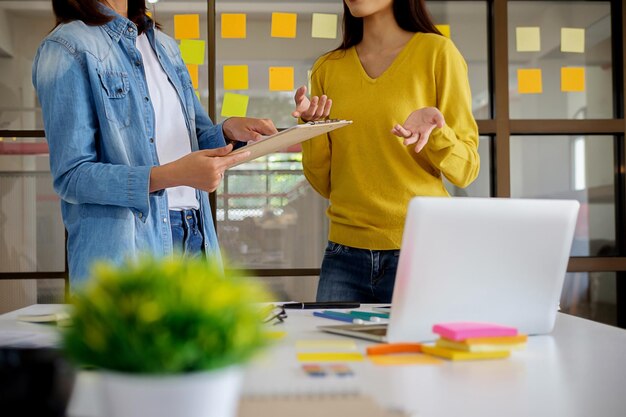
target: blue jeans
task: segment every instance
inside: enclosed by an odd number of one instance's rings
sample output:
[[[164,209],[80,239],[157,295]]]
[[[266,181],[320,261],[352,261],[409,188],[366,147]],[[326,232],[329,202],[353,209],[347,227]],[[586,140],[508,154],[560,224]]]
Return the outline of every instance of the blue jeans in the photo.
[[[352,301],[364,303],[390,303],[393,291],[400,250],[373,250],[354,248],[329,241],[323,259],[317,293],[317,301]]]
[[[204,241],[202,231],[202,227],[199,220],[200,216],[198,210],[189,210],[175,211],[171,210],[169,211],[173,242],[173,248],[175,253],[188,257],[199,257],[204,255]]]

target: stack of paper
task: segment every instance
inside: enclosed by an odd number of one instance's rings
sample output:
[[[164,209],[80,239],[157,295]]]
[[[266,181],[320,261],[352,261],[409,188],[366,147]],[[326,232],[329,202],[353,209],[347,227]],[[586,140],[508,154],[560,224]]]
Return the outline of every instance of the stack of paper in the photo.
[[[519,334],[516,328],[486,323],[460,322],[439,324],[433,327],[433,332],[441,336],[436,342],[435,346],[422,346],[424,353],[452,360],[472,360],[505,358],[509,356],[511,351],[523,349],[526,345],[527,335]]]

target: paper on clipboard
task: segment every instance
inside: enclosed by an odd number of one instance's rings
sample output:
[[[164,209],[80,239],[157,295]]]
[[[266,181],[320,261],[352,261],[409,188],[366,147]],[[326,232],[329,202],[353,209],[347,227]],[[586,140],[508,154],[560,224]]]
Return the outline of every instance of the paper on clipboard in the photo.
[[[244,160],[232,166],[235,166],[278,151],[339,128],[349,125],[353,121],[341,120],[330,120],[324,121],[310,122],[294,126],[267,137],[260,141],[249,144],[231,153],[231,155],[237,154],[243,152],[250,151],[250,155]]]

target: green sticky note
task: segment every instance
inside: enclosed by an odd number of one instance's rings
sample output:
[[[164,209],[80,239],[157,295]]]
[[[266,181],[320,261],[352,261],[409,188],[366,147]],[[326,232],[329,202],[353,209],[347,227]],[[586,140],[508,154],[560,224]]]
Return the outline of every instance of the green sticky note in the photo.
[[[561,52],[581,53],[585,52],[585,28],[561,28]]]
[[[334,14],[312,13],[312,31],[311,35],[313,38],[336,39],[337,37],[337,28],[338,16]]]
[[[183,61],[187,64],[203,65],[205,58],[205,41],[201,40],[197,40],[183,39],[180,44],[180,49]]]
[[[540,27],[516,27],[516,50],[519,52],[531,52],[540,51]]]
[[[221,116],[226,117],[245,117],[247,113],[247,109],[249,100],[249,96],[246,95],[230,93],[226,92],[224,95],[221,112]]]

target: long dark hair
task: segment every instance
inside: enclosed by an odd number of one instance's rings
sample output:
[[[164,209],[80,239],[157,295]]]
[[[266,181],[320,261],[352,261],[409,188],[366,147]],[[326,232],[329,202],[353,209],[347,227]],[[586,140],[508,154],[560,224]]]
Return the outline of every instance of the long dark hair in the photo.
[[[52,0],[53,10],[56,17],[56,25],[73,21],[79,20],[90,26],[100,26],[109,22],[114,18],[110,15],[102,12],[100,5],[101,2],[97,0]],[[143,33],[146,28],[145,18],[147,9],[145,0],[128,0],[128,19],[137,25],[139,33]]]
[[[403,29],[410,32],[432,33],[442,35],[435,26],[429,13],[426,8],[424,0],[393,0],[393,9],[394,17],[398,25]],[[342,43],[336,50],[345,50],[361,42],[363,37],[363,19],[352,16],[346,3],[344,0],[343,27],[343,39]]]

